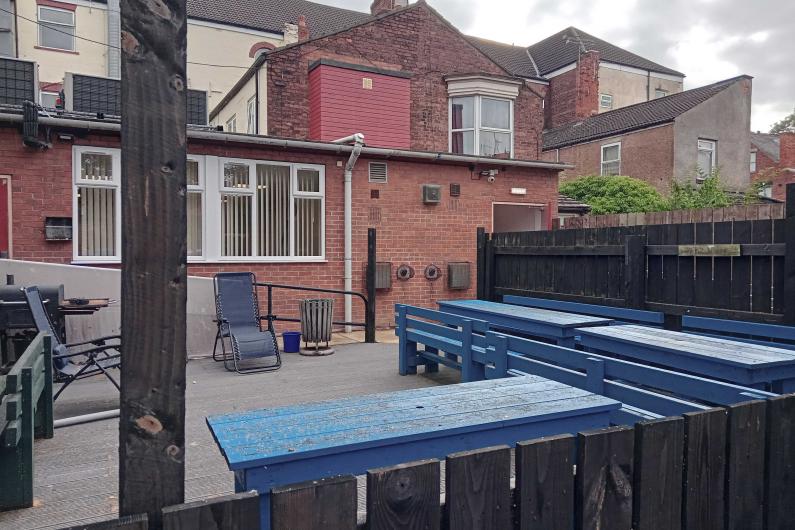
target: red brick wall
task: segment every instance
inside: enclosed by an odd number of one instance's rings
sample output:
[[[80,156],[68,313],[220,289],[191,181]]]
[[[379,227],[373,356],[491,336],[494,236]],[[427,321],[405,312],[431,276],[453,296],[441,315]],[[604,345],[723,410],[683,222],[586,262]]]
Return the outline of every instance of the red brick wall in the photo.
[[[770,182],[772,185],[772,198],[782,201],[786,199],[786,186],[790,183],[795,183],[795,171],[788,171],[788,169],[795,169],[795,133],[782,133],[779,135],[780,145],[780,153],[779,162],[775,161],[760,150],[756,151],[757,170],[751,176],[752,182]]]
[[[795,168],[795,132],[784,132],[779,134],[780,146],[780,165],[784,168]]]
[[[601,146],[621,141],[621,174],[644,180],[666,195],[669,191],[673,174],[673,126],[669,125],[640,131],[622,136],[573,146],[560,149],[560,162],[574,164],[576,168],[560,173],[563,181],[586,175],[599,175],[601,171]],[[544,160],[555,161],[556,149],[544,152]]]
[[[443,76],[455,74],[481,73],[506,76],[506,72],[481,53],[423,3],[417,3],[412,7],[341,33],[275,52],[268,57],[268,135],[307,139],[310,135],[308,67],[311,63],[322,58],[367,66],[411,73],[410,96],[411,148],[416,150],[448,152],[449,123],[447,86]],[[515,158],[536,159],[540,156],[539,144],[543,121],[542,103],[546,86],[534,84],[533,91],[523,86],[516,102],[515,132]],[[345,135],[359,131],[350,130]]]
[[[410,79],[325,65],[320,65],[309,73],[310,139],[330,141],[350,135],[352,131],[363,132],[368,146],[410,148]],[[372,89],[363,88],[363,78],[372,79]]]
[[[476,259],[475,235],[477,226],[491,227],[492,202],[525,202],[549,204],[556,216],[557,173],[547,169],[503,168],[492,185],[471,172],[467,166],[388,160],[388,181],[385,185],[368,183],[368,158],[362,157],[357,164],[353,176],[353,195],[354,290],[363,291],[367,244],[367,228],[378,229],[378,260],[393,262],[392,290],[378,292],[378,321],[381,326],[391,324],[393,306],[397,302],[430,306],[438,299],[475,297]],[[72,216],[72,143],[53,138],[53,148],[41,151],[23,147],[18,129],[0,128],[0,174],[10,174],[12,182],[12,234],[15,259],[67,263],[73,258],[71,242],[45,242],[43,231],[45,216]],[[191,263],[188,274],[208,276],[220,271],[238,270],[255,271],[260,281],[336,288],[343,288],[343,167],[337,164],[347,160],[347,156],[267,149],[263,147],[190,141],[190,154],[323,164],[326,169],[326,263]],[[446,286],[446,264],[460,261],[472,262],[472,286],[467,291],[449,291]],[[296,300],[313,295],[280,292],[275,312],[284,316],[296,314]],[[442,203],[434,206],[422,205],[421,186],[424,182],[442,185]],[[74,144],[118,147],[118,137],[93,135],[86,138],[77,138]],[[393,274],[402,262],[414,266],[417,275],[409,282],[399,282]],[[434,283],[424,280],[423,271],[429,263],[442,267],[443,277]],[[512,187],[526,187],[530,194],[518,199],[509,193]],[[461,184],[460,198],[450,197],[450,183]],[[361,305],[354,300],[355,317],[363,320]],[[335,314],[342,320],[342,300],[338,299]],[[371,190],[378,191],[379,198],[371,198]]]
[[[547,103],[545,109],[546,128],[555,128],[577,120],[589,117],[598,113],[599,97],[599,82],[598,78],[599,62],[599,52],[592,51],[583,54],[574,69],[554,77],[550,80]]]

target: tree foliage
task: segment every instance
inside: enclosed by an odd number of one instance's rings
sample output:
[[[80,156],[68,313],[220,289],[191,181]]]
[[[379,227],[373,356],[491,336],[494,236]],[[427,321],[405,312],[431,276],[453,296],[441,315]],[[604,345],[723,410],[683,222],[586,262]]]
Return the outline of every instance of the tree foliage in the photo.
[[[673,182],[670,195],[667,201],[668,204],[666,209],[671,210],[700,209],[698,208],[718,208],[732,205],[732,200],[720,184],[720,177],[719,170],[717,167],[708,175],[699,175],[702,180],[701,185],[693,185],[692,181],[685,184],[681,184],[675,181]]]
[[[585,176],[572,181],[561,183],[560,192],[565,195],[590,205],[592,209],[590,213],[597,214],[623,213],[657,211],[665,209],[666,201],[655,188],[641,180],[623,176]]]
[[[793,112],[780,121],[776,122],[770,130],[770,133],[778,133],[790,131],[795,131],[795,108]]]

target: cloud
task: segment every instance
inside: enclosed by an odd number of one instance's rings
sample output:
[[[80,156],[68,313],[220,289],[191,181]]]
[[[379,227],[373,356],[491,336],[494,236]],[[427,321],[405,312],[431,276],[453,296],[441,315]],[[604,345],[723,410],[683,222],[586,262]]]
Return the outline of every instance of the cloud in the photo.
[[[795,57],[792,53],[792,36],[795,31],[795,1],[788,0],[560,0],[429,0],[432,6],[465,33],[519,45],[530,45],[571,25],[656,62],[686,73],[685,88],[692,88],[741,74],[754,75],[752,129],[764,130],[791,112],[795,104]],[[368,12],[371,0],[319,0],[323,3]]]

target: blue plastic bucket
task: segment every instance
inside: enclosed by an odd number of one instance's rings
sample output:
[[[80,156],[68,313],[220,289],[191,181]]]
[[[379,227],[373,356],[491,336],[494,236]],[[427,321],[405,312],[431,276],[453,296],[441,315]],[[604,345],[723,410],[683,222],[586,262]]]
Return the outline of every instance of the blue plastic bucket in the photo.
[[[300,350],[301,332],[283,332],[284,352],[287,353],[298,353]]]

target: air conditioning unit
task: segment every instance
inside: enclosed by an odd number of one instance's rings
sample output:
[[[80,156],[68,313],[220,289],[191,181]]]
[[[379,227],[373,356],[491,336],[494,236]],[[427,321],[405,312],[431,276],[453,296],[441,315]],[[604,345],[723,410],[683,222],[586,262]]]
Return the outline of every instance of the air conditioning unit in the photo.
[[[471,265],[467,262],[452,262],[448,264],[448,272],[447,276],[448,280],[448,289],[467,289],[470,287],[471,279]]]
[[[424,204],[439,204],[441,201],[441,186],[437,185],[429,184],[424,184],[422,187],[422,199]]]

